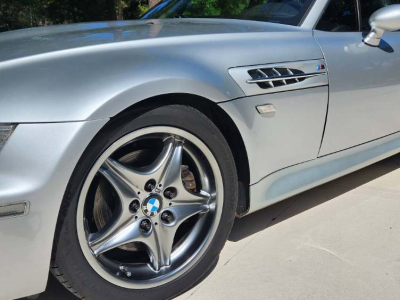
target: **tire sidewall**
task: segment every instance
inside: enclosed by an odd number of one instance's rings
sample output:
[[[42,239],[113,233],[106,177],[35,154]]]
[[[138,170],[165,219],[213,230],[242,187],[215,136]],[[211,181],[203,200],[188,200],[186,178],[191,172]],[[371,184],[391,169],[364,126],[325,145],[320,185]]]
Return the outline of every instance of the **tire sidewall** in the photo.
[[[53,258],[69,277],[70,284],[87,299],[97,300],[114,299],[131,299],[138,297],[145,299],[169,299],[183,292],[200,281],[215,264],[219,254],[228,237],[234,221],[238,190],[238,181],[233,156],[225,139],[222,134],[209,119],[198,111],[189,107],[180,105],[172,105],[139,112],[135,115],[129,114],[118,117],[110,121],[106,126],[95,138],[90,144],[80,160],[68,185],[61,209]],[[76,226],[77,208],[81,189],[88,173],[102,153],[116,141],[128,134],[140,129],[152,126],[169,126],[185,130],[199,138],[210,150],[217,161],[222,177],[224,193],[224,201],[219,226],[208,248],[193,267],[176,279],[161,286],[143,290],[135,290],[119,287],[109,282],[96,273],[87,261],[79,245]]]

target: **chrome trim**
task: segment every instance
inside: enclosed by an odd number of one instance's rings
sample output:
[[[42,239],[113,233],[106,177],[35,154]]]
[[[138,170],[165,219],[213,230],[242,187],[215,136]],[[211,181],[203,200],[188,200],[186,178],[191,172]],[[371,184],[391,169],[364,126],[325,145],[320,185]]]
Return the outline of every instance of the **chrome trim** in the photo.
[[[318,68],[318,66],[326,65],[324,58],[313,60],[290,62],[286,62],[271,64],[249,66],[232,68],[228,70],[228,71],[231,76],[242,89],[247,96],[251,96],[265,94],[295,90],[329,85],[328,84],[327,68]],[[282,85],[274,85],[274,81],[283,81],[286,80],[296,80],[296,82]],[[276,76],[268,77],[262,70],[265,69],[273,69]],[[249,71],[256,71],[264,78],[253,79],[249,73]],[[288,69],[288,75],[283,75],[279,76],[277,69]],[[258,86],[257,83],[262,83],[264,82],[270,85],[270,87],[265,89]],[[294,74],[289,69],[302,71],[302,74]],[[299,80],[299,79],[307,78],[304,80]]]
[[[294,75],[294,73],[289,69],[287,69],[290,75]],[[294,79],[298,82],[300,82],[298,78]]]
[[[298,79],[315,77],[317,76],[326,75],[326,72],[322,73],[312,73],[300,75],[283,75],[272,77],[268,77],[265,73],[266,77],[267,78],[255,79],[247,80],[247,83],[251,84],[260,83],[265,83],[277,81],[282,81],[286,84],[285,85],[287,84],[285,80],[294,79],[298,81]],[[277,71],[274,69],[273,69],[273,70]]]
[[[274,68],[272,68],[273,72],[278,76],[282,77],[283,75],[278,71]],[[287,71],[291,74],[289,75],[293,75],[293,74],[290,69],[287,69]],[[282,81],[285,85],[287,84],[286,80],[283,79]],[[298,82],[297,78],[296,81]]]
[[[17,202],[19,203],[14,203],[4,204],[0,205],[0,220],[5,219],[20,217],[28,215],[30,210],[30,203],[28,202]]]

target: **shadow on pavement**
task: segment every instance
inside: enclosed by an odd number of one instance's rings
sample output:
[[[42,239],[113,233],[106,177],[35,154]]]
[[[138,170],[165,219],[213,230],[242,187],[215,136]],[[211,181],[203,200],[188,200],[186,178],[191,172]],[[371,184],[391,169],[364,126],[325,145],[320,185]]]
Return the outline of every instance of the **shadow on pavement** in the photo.
[[[236,242],[290,218],[333,199],[358,187],[396,170],[400,168],[400,154],[396,155],[351,174],[305,192],[301,194],[301,200],[300,209],[292,210],[288,213],[284,214],[288,209],[293,204],[300,198],[300,194],[247,216],[241,219],[236,220],[228,241]],[[317,193],[323,190],[329,190],[329,193]]]
[[[297,201],[300,197],[296,196],[254,213],[241,219],[236,220],[232,231],[229,240],[233,242],[238,241],[299,214],[333,199],[343,194],[369,182],[394,171],[400,168],[400,153],[385,160],[346,176],[302,194],[300,209],[288,211],[288,208]],[[75,300],[77,298],[67,290],[50,274],[46,291],[39,296],[38,300]],[[330,184],[329,193],[318,193],[319,189],[325,190]],[[205,276],[203,279],[207,277],[215,267],[216,263]]]
[[[77,300],[78,298],[76,297],[60,284],[54,277],[50,272],[49,277],[49,279],[46,291],[40,295],[37,299],[38,300]],[[16,299],[19,300],[26,300],[26,298],[22,298],[24,299]]]
[[[56,278],[50,273],[49,275],[49,279],[46,291],[39,296],[36,300],[77,300],[78,298],[76,297],[60,284]],[[218,258],[217,258],[213,265],[210,268],[204,275],[202,279],[194,285],[191,287],[193,288],[196,286],[206,278],[207,278],[212,271],[213,271],[216,266],[218,262]],[[16,299],[19,300],[28,300],[25,298],[21,299]]]

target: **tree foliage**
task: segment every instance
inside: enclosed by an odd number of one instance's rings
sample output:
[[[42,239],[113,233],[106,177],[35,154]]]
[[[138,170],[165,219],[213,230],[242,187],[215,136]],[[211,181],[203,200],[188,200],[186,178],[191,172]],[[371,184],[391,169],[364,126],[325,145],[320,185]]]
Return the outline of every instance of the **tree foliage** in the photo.
[[[193,0],[190,12],[195,16],[201,15],[208,16],[220,16],[237,15],[246,8],[249,7],[250,0],[238,0],[234,1],[230,0],[211,0],[207,1],[201,0]],[[266,0],[259,0],[259,2],[266,2]],[[190,15],[187,15],[188,18]]]
[[[96,21],[113,20],[134,19],[138,17],[149,8],[149,2],[152,6],[160,0],[0,0],[0,31],[48,25]]]
[[[129,20],[138,18],[141,15],[150,7],[161,1],[159,0],[0,0],[0,31],[48,25],[111,20]],[[240,15],[243,12],[253,9],[257,11],[259,6],[263,5],[271,0],[193,0],[189,1],[179,0],[165,0],[169,7],[168,13],[175,8],[179,14],[180,7],[187,5],[183,17],[195,17],[199,16],[210,17],[227,17]],[[163,17],[163,8],[161,8],[159,17]],[[297,1],[301,4],[301,0],[291,0]],[[280,2],[276,0],[270,2]],[[281,0],[285,2],[290,0]]]

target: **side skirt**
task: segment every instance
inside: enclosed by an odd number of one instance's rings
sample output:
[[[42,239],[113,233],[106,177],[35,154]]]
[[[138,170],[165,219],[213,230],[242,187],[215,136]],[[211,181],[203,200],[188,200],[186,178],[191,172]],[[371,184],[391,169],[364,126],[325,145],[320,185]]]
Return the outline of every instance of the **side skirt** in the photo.
[[[283,169],[269,175],[256,184],[250,186],[250,209],[248,214],[264,208],[295,195],[343,176],[363,168],[400,152],[400,132],[355,147],[322,157],[297,165]]]

